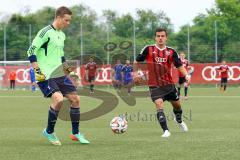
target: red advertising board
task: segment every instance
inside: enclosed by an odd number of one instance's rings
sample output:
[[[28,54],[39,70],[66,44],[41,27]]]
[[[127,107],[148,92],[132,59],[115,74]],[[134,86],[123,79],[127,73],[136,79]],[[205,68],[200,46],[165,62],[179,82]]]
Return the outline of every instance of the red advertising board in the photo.
[[[194,67],[194,72],[192,76],[191,83],[194,84],[215,84],[219,82],[220,82],[220,73],[216,70],[218,69],[220,64],[212,63],[197,63],[189,65]],[[226,64],[229,66],[228,78],[228,82],[234,84],[232,83],[236,84],[240,82],[240,64],[238,63],[230,63]],[[177,75],[176,68],[173,73],[173,75],[176,75]],[[174,77],[175,82],[177,82],[177,77],[175,76]]]
[[[220,64],[212,63],[196,63],[190,65],[194,67],[194,72],[192,76],[191,83],[194,84],[214,84],[219,82],[220,80],[219,73],[217,70]],[[19,86],[25,86],[29,84],[30,83],[29,68],[28,66],[0,66],[0,84],[4,87],[10,86],[9,85],[9,83],[8,76],[11,71],[11,70],[15,70],[17,75],[16,80],[16,85]],[[240,82],[240,64],[236,63],[228,63],[229,69],[228,77],[229,83],[236,84]],[[106,65],[101,68],[101,70],[96,78],[96,84],[102,85],[103,84],[111,84],[111,67]],[[76,70],[77,74],[81,77],[81,81],[82,85],[87,85],[88,83],[84,80],[85,75],[85,71],[84,67],[81,67]],[[173,69],[173,76],[174,82],[177,82],[177,69]]]

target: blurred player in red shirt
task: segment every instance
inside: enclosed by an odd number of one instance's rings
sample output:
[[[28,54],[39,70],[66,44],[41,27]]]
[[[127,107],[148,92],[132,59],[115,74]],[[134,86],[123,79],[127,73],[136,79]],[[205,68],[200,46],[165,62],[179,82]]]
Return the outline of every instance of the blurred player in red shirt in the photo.
[[[226,65],[226,61],[222,61],[222,63],[218,69],[217,70],[219,71],[221,79],[220,90],[220,91],[224,91],[222,92],[226,91],[227,84],[228,78],[229,67],[230,66]]]
[[[185,76],[181,73],[183,72],[178,71],[178,95],[180,96],[181,87],[185,86],[184,87],[184,97],[186,101],[188,98],[187,93],[188,95],[188,90],[189,82],[186,82]],[[193,72],[193,67],[191,66],[189,66],[189,62],[185,57],[185,56],[184,52],[180,52],[179,57],[180,55],[180,59],[184,68],[187,70],[189,75],[191,76]]]
[[[90,93],[94,93],[94,82],[97,74],[97,70],[98,66],[97,65],[94,61],[92,57],[91,58],[90,56],[89,61],[86,65],[85,67],[86,71],[86,79],[90,84],[89,89],[90,87]]]
[[[16,76],[16,71],[12,70],[11,71],[9,74],[10,88],[12,90],[16,89],[15,88]]]

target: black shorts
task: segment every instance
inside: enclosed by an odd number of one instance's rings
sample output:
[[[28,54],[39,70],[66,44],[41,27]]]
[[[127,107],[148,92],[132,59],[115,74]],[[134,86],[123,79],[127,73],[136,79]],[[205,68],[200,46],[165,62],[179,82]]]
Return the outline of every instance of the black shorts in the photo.
[[[186,82],[186,81],[185,77],[179,77],[178,82],[179,86],[180,85]]]
[[[90,83],[95,81],[95,76],[88,76],[88,82]]]
[[[227,78],[221,78],[221,83],[227,83],[228,79],[227,81]]]
[[[167,100],[168,101],[178,101],[179,99],[178,93],[174,85],[169,85],[171,86],[158,87],[160,86],[150,86],[149,88],[151,96],[151,98],[153,102],[158,99],[160,98],[164,100],[163,101]]]
[[[67,94],[74,92],[76,92],[76,88],[73,83],[70,79],[70,78],[66,76],[62,76],[62,77],[55,78],[51,78],[45,81],[37,83],[40,89],[44,95],[44,97],[51,97],[53,93],[60,91],[63,95],[64,97]]]

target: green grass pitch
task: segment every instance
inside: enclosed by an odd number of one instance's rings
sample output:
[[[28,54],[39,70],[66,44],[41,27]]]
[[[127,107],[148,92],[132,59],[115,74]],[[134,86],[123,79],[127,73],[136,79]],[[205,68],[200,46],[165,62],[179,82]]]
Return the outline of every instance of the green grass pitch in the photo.
[[[184,111],[184,120],[187,124],[190,132],[182,133],[172,118],[172,109],[169,103],[165,101],[165,109],[168,119],[168,124],[172,135],[168,139],[161,138],[162,131],[158,123],[154,117],[156,111],[154,106],[149,97],[143,98],[137,98],[136,106],[128,106],[125,102],[120,99],[117,107],[112,111],[98,118],[81,122],[80,127],[81,131],[90,141],[91,145],[82,145],[69,139],[69,134],[71,130],[70,122],[58,120],[55,130],[63,146],[52,146],[42,135],[42,130],[46,125],[49,100],[42,98],[41,92],[32,93],[29,91],[0,91],[0,160],[95,160],[131,159],[136,160],[195,160],[233,160],[239,158],[240,142],[240,93],[239,88],[228,88],[227,92],[223,94],[216,88],[190,88],[189,97],[189,101],[182,100],[182,104]],[[119,135],[113,134],[109,126],[110,121],[115,115],[127,113],[128,125],[129,127],[126,133]],[[94,109],[101,101],[88,97],[81,97],[81,113]],[[110,92],[114,93],[115,91],[107,89]]]

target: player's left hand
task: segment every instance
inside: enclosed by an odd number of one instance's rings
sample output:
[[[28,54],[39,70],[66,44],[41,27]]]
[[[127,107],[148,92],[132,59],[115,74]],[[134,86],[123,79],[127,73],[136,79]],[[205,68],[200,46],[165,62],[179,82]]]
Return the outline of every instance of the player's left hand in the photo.
[[[73,70],[72,68],[68,66],[66,69],[67,73],[69,74],[74,71]]]
[[[38,82],[40,82],[45,81],[46,77],[45,76],[41,71],[40,68],[34,68],[35,77]]]
[[[65,66],[67,67],[64,67],[64,71],[66,75],[75,74],[74,72],[74,68],[69,66]]]

